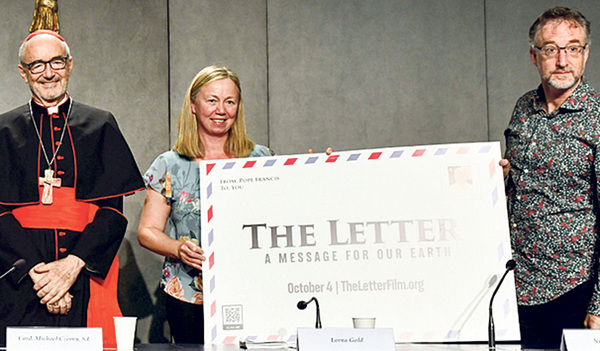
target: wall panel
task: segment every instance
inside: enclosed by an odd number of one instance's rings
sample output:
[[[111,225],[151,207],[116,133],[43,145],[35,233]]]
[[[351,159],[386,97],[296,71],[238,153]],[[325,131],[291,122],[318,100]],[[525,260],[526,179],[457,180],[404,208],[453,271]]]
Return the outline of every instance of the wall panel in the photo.
[[[559,5],[552,1],[542,0],[528,1],[508,0],[506,1],[486,1],[487,43],[489,99],[488,101],[490,125],[489,132],[489,140],[500,140],[504,146],[504,132],[517,99],[526,92],[537,88],[540,83],[540,79],[537,69],[530,60],[528,37],[529,29],[537,17],[547,9],[558,5],[576,9],[582,12],[591,23],[592,43],[590,50],[590,54],[586,67],[585,75],[592,87],[600,88],[600,50],[593,39],[596,34],[600,32],[600,9],[595,1],[577,0],[562,1]]]
[[[446,1],[442,0],[410,1],[360,1],[308,0],[299,2],[269,1],[269,56],[270,134],[272,146],[280,153],[303,153],[310,147],[322,150],[329,145],[339,150],[401,145],[487,140],[483,3],[474,1]]]
[[[170,58],[171,80],[172,144],[176,139],[176,128],[175,123],[183,102],[184,95],[195,75],[206,66],[215,64],[229,66],[240,78],[245,106],[245,114],[249,136],[255,143],[268,144],[267,97],[267,75],[266,0],[252,0],[242,1],[236,0],[204,1],[182,0],[184,1],[169,1],[170,21]]]

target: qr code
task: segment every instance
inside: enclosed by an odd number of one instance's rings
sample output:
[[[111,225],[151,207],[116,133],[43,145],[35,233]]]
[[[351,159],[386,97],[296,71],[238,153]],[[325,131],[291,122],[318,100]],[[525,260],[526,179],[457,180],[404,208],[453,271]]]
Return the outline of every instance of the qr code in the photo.
[[[222,312],[223,318],[223,330],[239,330],[243,329],[243,305],[228,305],[222,307],[223,313]]]

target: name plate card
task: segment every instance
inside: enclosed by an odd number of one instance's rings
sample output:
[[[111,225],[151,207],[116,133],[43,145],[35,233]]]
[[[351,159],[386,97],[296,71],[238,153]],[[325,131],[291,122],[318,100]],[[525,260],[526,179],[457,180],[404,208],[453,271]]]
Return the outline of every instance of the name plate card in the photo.
[[[352,317],[362,316],[375,317],[379,328],[393,328],[396,342],[454,342],[487,340],[488,302],[511,254],[508,222],[499,142],[404,147],[337,152],[331,155],[311,154],[205,161],[200,162],[201,214],[201,242],[207,258],[203,266],[203,282],[205,314],[205,339],[207,343],[236,343],[240,340],[277,340],[295,344],[297,328],[315,326],[315,304],[300,311],[296,306],[299,300],[319,299],[323,327],[352,328]],[[518,318],[513,275],[509,274],[494,301],[494,316],[497,340],[519,340]]]
[[[560,351],[587,351],[600,350],[600,330],[582,329],[564,329],[560,349]]]
[[[395,345],[393,329],[389,328],[367,329],[337,328],[326,328],[322,329],[306,328],[298,328],[297,334],[299,351],[395,351]]]
[[[62,328],[46,327],[7,327],[7,351],[30,351],[34,350],[55,351],[79,351],[83,350],[90,351],[102,351],[103,347],[102,332],[102,328],[86,328],[66,327]]]

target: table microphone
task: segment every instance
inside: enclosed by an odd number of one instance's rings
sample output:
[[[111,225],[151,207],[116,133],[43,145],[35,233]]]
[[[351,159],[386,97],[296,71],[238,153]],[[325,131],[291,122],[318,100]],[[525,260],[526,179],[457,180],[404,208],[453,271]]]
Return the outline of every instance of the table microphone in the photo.
[[[510,259],[506,264],[506,269],[491,297],[489,307],[489,314],[488,337],[488,346],[490,350],[494,349],[496,348],[495,341],[495,333],[493,317],[493,311],[492,306],[494,298],[508,272],[515,269],[516,265],[516,260]]]
[[[12,267],[3,274],[0,276],[0,280],[2,279],[13,271],[25,265],[26,264],[26,260],[21,258],[22,259],[19,259],[13,263]]]
[[[302,310],[306,309],[307,305],[311,302],[314,301],[316,305],[316,321],[315,328],[321,328],[320,311],[320,309],[318,301],[316,297],[312,297],[309,301],[306,302],[301,300],[297,304],[298,309]]]

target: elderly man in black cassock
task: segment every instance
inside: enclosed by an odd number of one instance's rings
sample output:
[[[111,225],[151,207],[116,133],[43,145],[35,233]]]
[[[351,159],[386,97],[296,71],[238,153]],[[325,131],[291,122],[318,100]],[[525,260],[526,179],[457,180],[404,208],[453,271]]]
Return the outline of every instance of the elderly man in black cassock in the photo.
[[[28,103],[0,116],[0,240],[0,268],[3,273],[21,258],[26,261],[0,282],[0,345],[6,344],[6,326],[76,326],[103,327],[104,347],[115,345],[112,318],[121,314],[116,297],[118,265],[116,254],[126,231],[127,221],[122,213],[123,196],[145,188],[138,168],[112,114],[74,101],[66,90],[73,63],[67,43],[58,33],[41,29],[30,34],[21,45],[19,72],[32,91],[32,98]]]

